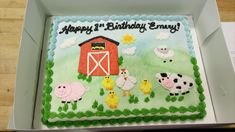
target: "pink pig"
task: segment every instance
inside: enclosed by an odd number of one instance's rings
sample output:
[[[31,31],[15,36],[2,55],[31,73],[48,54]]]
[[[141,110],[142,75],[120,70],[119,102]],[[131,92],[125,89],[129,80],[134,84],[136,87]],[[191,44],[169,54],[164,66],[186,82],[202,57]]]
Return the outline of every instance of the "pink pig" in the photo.
[[[56,86],[55,89],[54,94],[61,99],[62,103],[73,101],[81,100],[83,95],[84,95],[86,91],[88,91],[89,88],[86,86],[85,86],[79,82],[75,82],[73,83],[63,83]]]

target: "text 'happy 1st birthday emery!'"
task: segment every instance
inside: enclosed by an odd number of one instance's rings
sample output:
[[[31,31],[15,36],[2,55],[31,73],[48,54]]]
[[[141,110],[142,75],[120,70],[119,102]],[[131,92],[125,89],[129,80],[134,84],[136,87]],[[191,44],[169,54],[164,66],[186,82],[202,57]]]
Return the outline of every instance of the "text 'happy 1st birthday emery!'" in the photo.
[[[75,25],[69,24],[60,29],[59,34],[66,34],[73,33],[77,34],[78,33],[82,34],[84,33],[88,35],[94,32],[100,31],[104,30],[103,31],[124,30],[137,30],[141,33],[143,33],[148,30],[154,30],[163,29],[167,30],[171,33],[175,33],[175,32],[179,31],[180,27],[180,23],[170,24],[160,24],[153,21],[151,22],[131,22],[125,21],[123,22],[112,22],[100,23],[96,23],[93,25]]]

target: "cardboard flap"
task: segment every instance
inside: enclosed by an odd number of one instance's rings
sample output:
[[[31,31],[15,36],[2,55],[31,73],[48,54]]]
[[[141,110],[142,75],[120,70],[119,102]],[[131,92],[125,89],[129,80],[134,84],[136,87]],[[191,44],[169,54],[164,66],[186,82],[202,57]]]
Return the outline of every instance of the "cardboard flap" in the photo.
[[[35,94],[36,92],[37,82],[39,62],[39,55],[40,49],[39,47],[27,32],[23,31],[22,34],[22,38],[21,42],[20,53],[18,59],[17,71],[16,78],[16,87],[15,91],[14,108],[13,107],[14,113],[14,120],[15,128],[18,129],[30,129],[32,124],[34,108]]]
[[[33,40],[37,45],[41,45],[42,40],[43,36],[44,26],[46,14],[45,16],[45,10],[43,10],[43,6],[41,6],[40,2],[37,0],[28,0],[27,8],[26,9],[24,25],[24,30],[29,33]],[[35,17],[36,16],[38,17]]]
[[[221,26],[220,21],[220,19],[216,2],[215,0],[207,0],[205,4],[197,21],[196,23],[195,21],[195,30],[196,28],[199,44],[201,44],[202,45],[206,38],[214,32]]]
[[[7,128],[13,130],[15,129],[15,125],[14,116],[14,112],[11,112],[9,119],[8,126]],[[14,110],[13,109],[13,111],[14,111]]]
[[[235,74],[233,71],[232,63],[231,62],[226,44],[223,35],[222,29],[220,28],[217,30],[211,35],[206,39],[205,44],[201,46],[202,55],[207,77],[213,104],[215,111],[217,123],[231,123],[235,122],[235,102],[234,104],[235,96]]]
[[[230,56],[230,58],[233,64],[234,74],[235,72],[235,36],[234,38],[235,32],[235,22],[222,22],[222,27],[225,39],[228,49]]]
[[[156,0],[125,0],[124,2],[121,0],[41,0],[41,2],[44,6],[50,15],[70,15],[68,16],[75,15],[90,15],[94,16],[95,15],[138,15],[146,14],[155,15],[180,15],[178,14],[187,15],[192,15],[197,19],[203,6],[203,4],[207,1],[205,0],[193,0],[189,2],[188,1],[188,0]]]

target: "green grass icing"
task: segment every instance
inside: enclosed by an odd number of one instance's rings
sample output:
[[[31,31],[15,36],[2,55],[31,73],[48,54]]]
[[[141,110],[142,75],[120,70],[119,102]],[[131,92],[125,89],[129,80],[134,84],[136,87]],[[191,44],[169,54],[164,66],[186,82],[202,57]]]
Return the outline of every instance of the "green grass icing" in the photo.
[[[204,101],[205,100],[205,96],[203,94],[203,88],[201,85],[201,81],[200,76],[196,77],[197,89],[199,96],[200,104],[199,102],[198,106],[194,106],[184,107],[182,106],[178,108],[174,106],[171,106],[168,108],[161,107],[157,109],[158,108],[152,108],[150,109],[144,108],[140,110],[138,109],[128,110],[130,109],[118,110],[105,110],[104,112],[104,107],[101,103],[99,106],[97,101],[95,101],[91,108],[97,108],[98,111],[95,113],[91,111],[81,112],[76,113],[72,112],[65,113],[63,112],[58,113],[54,112],[50,112],[51,106],[50,102],[52,98],[50,94],[52,91],[52,87],[49,85],[53,82],[52,81],[51,77],[53,72],[46,72],[46,80],[44,85],[43,102],[43,108],[41,111],[43,116],[42,117],[42,122],[48,126],[48,127],[52,127],[57,126],[57,127],[68,126],[88,126],[92,125],[113,124],[132,123],[136,122],[137,123],[141,122],[160,121],[165,121],[172,120],[170,121],[182,120],[180,121],[191,120],[202,119],[206,114],[206,113],[205,109],[206,105]],[[126,116],[131,115],[136,115],[137,117],[132,117],[116,119],[93,120],[73,121],[65,121],[49,122],[48,119],[59,118],[61,119],[66,117],[70,119],[75,117],[77,118],[97,116],[108,116],[106,117],[113,116],[120,116],[122,115]],[[171,116],[163,115],[169,112],[173,114],[177,112],[183,113],[188,112],[196,112],[196,111],[200,112],[198,114],[188,115],[173,115]],[[52,61],[47,61],[46,68],[46,70],[52,71],[51,70],[53,66],[54,65]],[[194,72],[198,72],[198,68],[194,68]],[[63,108],[64,112],[67,108],[66,104]],[[144,119],[143,117],[138,117],[140,115],[145,115]],[[134,101],[135,97],[133,96],[132,98],[134,103]],[[192,65],[198,65],[193,61],[195,64]],[[151,116],[148,115],[150,114]],[[158,115],[155,114],[160,114]]]

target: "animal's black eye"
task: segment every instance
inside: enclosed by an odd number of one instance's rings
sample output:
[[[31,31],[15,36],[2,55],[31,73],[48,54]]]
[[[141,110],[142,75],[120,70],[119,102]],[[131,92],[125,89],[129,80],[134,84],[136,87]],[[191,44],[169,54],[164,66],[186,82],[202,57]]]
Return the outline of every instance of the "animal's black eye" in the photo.
[[[123,72],[120,73],[123,74]]]
[[[109,78],[108,76],[107,78]]]
[[[163,49],[166,50],[166,48]]]
[[[166,78],[169,79],[169,77]]]
[[[63,88],[66,88],[64,85]]]
[[[110,95],[112,92],[109,92]]]
[[[161,82],[160,78],[159,80],[158,80],[160,84]]]
[[[57,87],[60,88],[61,88],[61,86]]]
[[[163,48],[160,49],[163,50]]]
[[[123,73],[126,74],[126,72]]]
[[[161,79],[164,80],[164,78]]]

